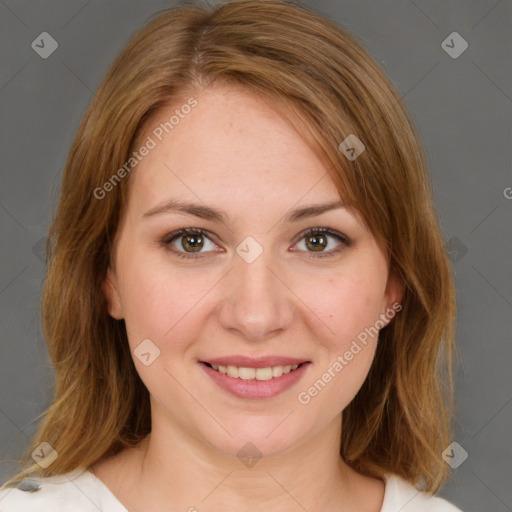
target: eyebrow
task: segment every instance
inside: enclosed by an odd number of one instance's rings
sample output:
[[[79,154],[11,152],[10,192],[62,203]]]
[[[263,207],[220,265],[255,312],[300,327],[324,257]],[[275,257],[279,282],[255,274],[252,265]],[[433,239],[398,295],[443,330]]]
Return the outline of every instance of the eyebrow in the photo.
[[[155,207],[143,214],[142,218],[149,218],[158,215],[167,213],[180,212],[198,217],[207,220],[227,224],[228,216],[225,211],[201,204],[179,201],[181,200],[172,199],[162,204]],[[316,216],[333,209],[345,208],[345,204],[341,199],[321,204],[309,205],[289,212],[284,218],[284,222],[295,222],[305,218]]]

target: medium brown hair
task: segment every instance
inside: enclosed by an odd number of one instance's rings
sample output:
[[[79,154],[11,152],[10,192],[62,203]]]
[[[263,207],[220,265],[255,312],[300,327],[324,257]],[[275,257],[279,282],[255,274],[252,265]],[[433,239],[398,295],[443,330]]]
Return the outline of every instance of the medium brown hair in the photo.
[[[138,444],[151,430],[149,395],[132,362],[124,322],[109,317],[103,287],[119,223],[126,206],[129,175],[118,181],[100,200],[93,193],[127,162],[153,115],[161,109],[215,82],[238,86],[259,95],[284,113],[321,160],[348,205],[357,211],[390,258],[390,272],[396,272],[403,285],[402,311],[380,333],[376,355],[366,380],[352,402],[343,411],[341,457],[358,472],[374,476],[394,473],[414,484],[423,483],[426,491],[434,493],[448,476],[448,467],[440,454],[451,441],[452,407],[452,353],[454,346],[455,305],[452,273],[435,211],[426,161],[419,139],[399,94],[370,56],[354,38],[333,23],[294,1],[235,1],[210,9],[194,6],[173,7],[160,12],[133,37],[115,60],[89,107],[73,141],[65,167],[58,206],[47,240],[47,273],[42,302],[43,327],[56,376],[55,395],[21,463],[26,467],[7,483],[13,485],[32,472],[48,477],[92,465],[98,460]],[[41,442],[48,442],[59,454],[48,468],[40,468],[29,456]],[[365,144],[365,152],[350,162],[338,147],[349,134],[354,134]]]

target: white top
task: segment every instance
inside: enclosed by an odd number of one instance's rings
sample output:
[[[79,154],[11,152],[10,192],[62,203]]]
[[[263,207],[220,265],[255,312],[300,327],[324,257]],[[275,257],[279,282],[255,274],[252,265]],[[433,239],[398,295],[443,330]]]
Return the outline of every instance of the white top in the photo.
[[[19,484],[19,488],[12,488],[0,487],[0,512],[99,512],[128,512],[104,483],[88,470],[81,468],[63,475],[32,480],[24,480],[25,485]],[[398,476],[390,474],[385,477],[386,483],[383,504],[380,512],[462,512],[461,510],[442,498],[434,497],[420,491]],[[32,492],[28,489],[37,487],[37,483],[41,484],[38,489]]]

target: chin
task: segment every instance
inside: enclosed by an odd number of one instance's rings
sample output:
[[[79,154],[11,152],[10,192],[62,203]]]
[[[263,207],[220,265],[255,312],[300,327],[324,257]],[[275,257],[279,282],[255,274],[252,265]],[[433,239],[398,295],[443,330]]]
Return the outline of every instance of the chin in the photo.
[[[230,422],[224,422],[223,426],[231,433],[232,437],[222,428],[217,429],[218,433],[215,438],[211,437],[212,431],[204,432],[203,435],[205,439],[216,451],[238,459],[242,462],[247,458],[257,460],[263,458],[272,458],[281,456],[293,450],[305,440],[305,435],[302,422],[297,425],[297,418],[294,418],[295,423],[290,422],[285,428],[284,424],[289,420],[283,420],[289,412],[278,416],[266,416],[262,417],[248,416],[244,418],[237,417]],[[292,412],[289,417],[290,421],[294,415]]]

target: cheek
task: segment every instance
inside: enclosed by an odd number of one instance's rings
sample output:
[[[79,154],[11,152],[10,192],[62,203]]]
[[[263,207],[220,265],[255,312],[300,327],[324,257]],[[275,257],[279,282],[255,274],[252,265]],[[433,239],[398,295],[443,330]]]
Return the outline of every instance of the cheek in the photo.
[[[360,389],[367,376],[374,358],[378,340],[378,331],[374,326],[381,312],[385,283],[382,277],[369,272],[363,278],[359,272],[330,279],[327,293],[310,294],[307,299],[315,306],[311,308],[329,328],[322,331],[325,335],[316,337],[317,346],[322,346],[324,350],[316,352],[319,356],[311,378],[305,383],[297,397],[299,403],[313,416],[319,418],[320,424],[330,421],[344,410]]]
[[[324,281],[316,279],[304,286],[304,281],[298,294],[313,313],[310,314],[313,322],[315,317],[321,320],[323,325],[322,334],[323,344],[330,350],[344,350],[358,334],[373,326],[378,319],[382,309],[387,275],[384,268],[379,265],[369,263],[365,265],[363,260],[360,265],[347,267]]]
[[[193,330],[201,328],[199,318],[205,310],[201,299],[215,283],[207,278],[201,279],[182,270],[169,271],[169,266],[165,267],[153,262],[149,263],[143,252],[130,251],[129,258],[119,258],[120,289],[127,332],[132,351],[143,339],[150,338],[157,346],[173,352],[182,349],[181,338],[185,344],[187,338],[193,338]]]

